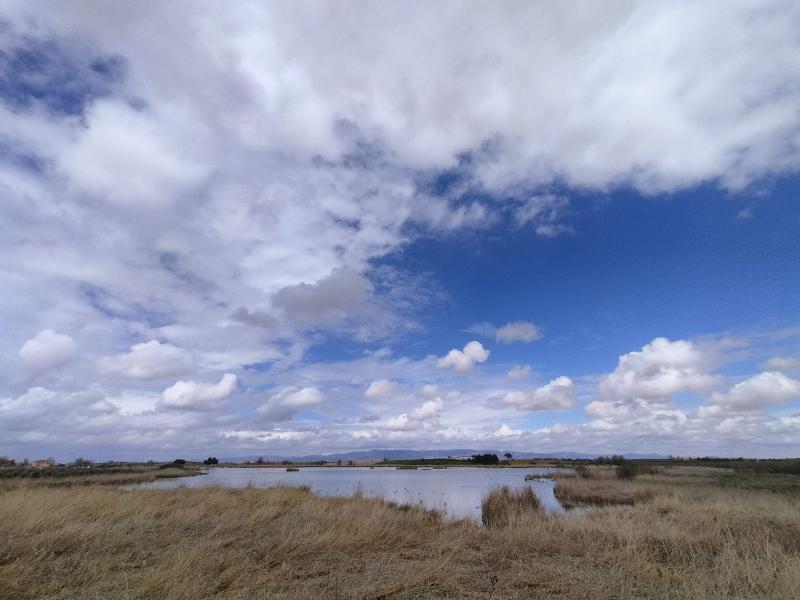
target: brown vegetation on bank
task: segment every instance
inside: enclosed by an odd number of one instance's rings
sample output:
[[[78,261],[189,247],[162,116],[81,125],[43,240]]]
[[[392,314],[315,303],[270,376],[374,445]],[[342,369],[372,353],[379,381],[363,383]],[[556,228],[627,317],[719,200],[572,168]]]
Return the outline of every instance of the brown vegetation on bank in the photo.
[[[36,472],[36,477],[8,473],[9,469],[0,469],[7,473],[0,472],[0,490],[24,487],[67,487],[97,485],[117,486],[151,482],[160,479],[168,479],[192,476],[201,474],[200,468],[194,465],[184,465],[178,466],[167,463],[160,465],[135,465],[110,469],[97,469],[88,472],[77,470],[51,469],[43,469]]]
[[[625,484],[654,493],[650,500],[629,505],[608,505],[560,518],[537,510],[513,510],[505,522],[489,528],[467,521],[447,522],[430,512],[366,498],[321,498],[303,489],[227,489],[213,488],[124,491],[106,486],[72,488],[32,487],[23,482],[0,493],[0,597],[5,600],[87,598],[121,599],[282,598],[586,598],[795,598],[800,585],[800,511],[797,497],[756,490],[718,487],[712,477],[684,475],[645,475]]]
[[[554,491],[556,497],[565,508],[572,508],[583,505],[631,505],[653,499],[655,492],[652,487],[618,476],[616,469],[609,467],[585,467],[576,475],[557,475]]]

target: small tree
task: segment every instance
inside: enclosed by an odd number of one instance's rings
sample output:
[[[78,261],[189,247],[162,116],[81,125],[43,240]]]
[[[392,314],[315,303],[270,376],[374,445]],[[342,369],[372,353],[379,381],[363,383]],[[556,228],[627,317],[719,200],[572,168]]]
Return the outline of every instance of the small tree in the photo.
[[[81,457],[77,457],[73,462],[71,466],[78,468],[86,468],[91,467],[92,463],[90,460],[85,459]]]
[[[208,457],[208,458],[204,460],[202,464],[205,465],[217,465],[219,461],[216,457]]]
[[[507,461],[509,462],[512,460],[513,456],[510,452],[508,452],[504,454],[504,455]]]

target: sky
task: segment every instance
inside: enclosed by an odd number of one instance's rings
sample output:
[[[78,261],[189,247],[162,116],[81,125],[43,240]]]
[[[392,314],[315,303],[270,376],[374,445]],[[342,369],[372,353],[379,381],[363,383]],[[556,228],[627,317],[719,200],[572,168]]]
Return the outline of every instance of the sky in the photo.
[[[53,2],[2,0],[0,15],[0,455],[22,458],[156,459],[311,454],[394,448],[782,457],[799,455],[800,423],[800,4],[776,1],[622,2],[168,2]]]

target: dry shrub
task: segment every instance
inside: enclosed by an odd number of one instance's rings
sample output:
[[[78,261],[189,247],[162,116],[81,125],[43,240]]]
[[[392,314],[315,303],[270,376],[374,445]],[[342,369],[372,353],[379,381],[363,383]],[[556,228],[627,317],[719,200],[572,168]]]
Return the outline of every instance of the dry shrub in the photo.
[[[493,527],[505,527],[514,519],[527,514],[540,515],[544,512],[540,502],[530,486],[514,489],[505,486],[487,493],[482,500],[481,507],[482,522],[484,526]]]

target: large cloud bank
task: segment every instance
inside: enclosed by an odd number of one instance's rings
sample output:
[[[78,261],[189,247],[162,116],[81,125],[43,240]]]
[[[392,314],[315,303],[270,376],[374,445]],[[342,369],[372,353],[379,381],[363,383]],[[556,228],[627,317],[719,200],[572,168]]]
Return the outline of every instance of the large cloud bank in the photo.
[[[626,3],[349,3],[81,2],[66,4],[10,1],[0,9],[0,73],[7,84],[0,95],[0,185],[4,206],[0,219],[0,287],[14,292],[0,295],[0,411],[8,452],[41,444],[63,448],[110,441],[140,453],[226,439],[338,445],[412,441],[416,431],[476,439],[469,410],[460,426],[446,423],[456,400],[446,395],[422,399],[412,390],[447,376],[472,377],[491,355],[477,340],[436,360],[403,361],[374,353],[354,395],[322,388],[324,366],[303,363],[309,349],[330,334],[374,345],[421,329],[417,310],[438,298],[436,287],[421,276],[377,263],[418,236],[489,225],[505,217],[543,237],[569,234],[569,199],[538,190],[552,183],[602,190],[628,184],[645,193],[667,192],[706,182],[732,189],[800,167],[800,79],[798,75],[800,8],[789,2]],[[607,428],[618,415],[648,407],[669,412],[670,393],[723,394],[709,398],[708,407],[756,407],[748,389],[794,389],[774,375],[743,390],[720,391],[714,359],[690,343],[655,340],[606,376],[587,411]],[[548,384],[511,391],[502,377],[486,397],[520,392],[505,404],[509,418],[527,408],[563,408],[577,402],[561,373]],[[335,423],[361,411],[363,377],[406,386],[375,385],[367,395],[379,432],[364,434]],[[497,330],[496,342],[532,342],[541,335],[534,324],[516,320]],[[330,410],[330,427],[292,435],[285,422],[303,419],[310,410]],[[460,184],[436,194],[429,182],[443,171],[458,172]]]

